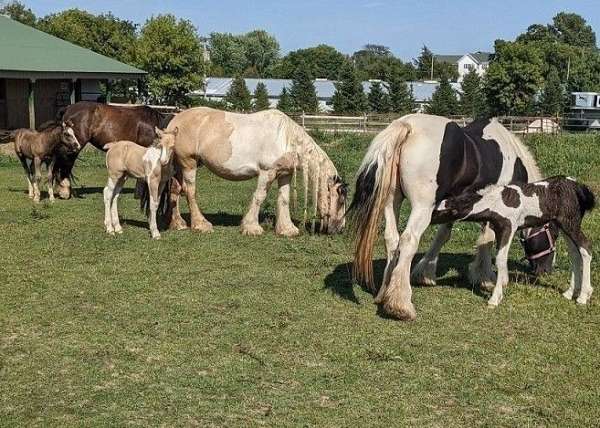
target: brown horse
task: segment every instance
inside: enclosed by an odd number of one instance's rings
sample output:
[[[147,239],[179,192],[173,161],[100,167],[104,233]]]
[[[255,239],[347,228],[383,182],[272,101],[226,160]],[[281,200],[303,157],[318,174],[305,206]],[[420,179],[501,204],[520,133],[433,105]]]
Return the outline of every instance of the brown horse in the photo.
[[[73,122],[75,135],[83,148],[88,142],[100,150],[104,150],[104,145],[111,142],[125,140],[134,142],[145,147],[151,146],[156,137],[154,129],[163,127],[165,118],[158,111],[146,106],[114,106],[91,102],[79,102],[69,106],[59,115],[62,120]],[[72,170],[79,152],[71,153],[65,150],[59,150],[56,164],[55,173],[59,181],[59,194],[61,198],[69,198],[71,194],[71,186]]]
[[[48,191],[50,203],[54,201],[53,185],[54,177],[53,171],[57,155],[57,151],[61,148],[68,153],[80,150],[80,144],[75,136],[72,123],[69,121],[59,124],[54,124],[45,128],[42,132],[28,129],[19,129],[13,132],[15,151],[25,171],[28,183],[29,196],[35,202],[40,202],[40,193],[39,186],[41,179],[41,169],[42,163],[47,164],[48,174]]]

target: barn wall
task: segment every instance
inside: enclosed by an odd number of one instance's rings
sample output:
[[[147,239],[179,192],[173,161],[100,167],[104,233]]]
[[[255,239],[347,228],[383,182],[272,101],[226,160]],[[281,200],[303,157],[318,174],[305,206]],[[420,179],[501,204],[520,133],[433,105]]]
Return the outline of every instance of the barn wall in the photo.
[[[6,118],[7,120],[6,99],[6,79],[0,79],[0,129],[6,129],[7,127]]]
[[[28,80],[22,79],[6,79],[6,108],[7,112],[6,119],[6,126],[8,129],[23,128],[29,127],[28,98]]]
[[[70,82],[67,80],[37,80],[35,88],[35,100],[36,122],[37,127],[46,122],[55,120],[57,114],[60,109],[70,104]]]

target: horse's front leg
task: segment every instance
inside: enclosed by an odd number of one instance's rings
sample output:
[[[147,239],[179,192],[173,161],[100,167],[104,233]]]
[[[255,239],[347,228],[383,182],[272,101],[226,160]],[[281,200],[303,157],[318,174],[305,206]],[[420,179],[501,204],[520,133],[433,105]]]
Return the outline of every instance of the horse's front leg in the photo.
[[[51,161],[48,165],[47,178],[48,176],[48,189],[49,199],[50,203],[55,201],[54,192],[54,168],[56,160],[54,156]]]
[[[37,157],[34,157],[33,164],[33,194],[34,192],[33,201],[39,204],[40,200],[40,193],[41,171],[41,158]]]
[[[498,272],[497,275],[496,283],[493,289],[492,295],[488,301],[488,306],[492,307],[497,307],[503,299],[503,289],[508,283],[509,279],[507,262],[508,264],[508,257],[510,246],[514,236],[515,231],[510,226],[506,226],[506,228],[499,231],[498,242],[498,251],[496,257],[496,264]]]
[[[413,269],[411,276],[413,283],[424,285],[435,285],[437,276],[437,265],[440,252],[443,246],[450,238],[453,225],[453,223],[447,223],[439,226],[438,230],[430,248]]]
[[[118,207],[118,199],[125,183],[127,179],[127,175],[125,174],[119,178],[115,185],[112,197],[111,206],[111,218],[113,227],[115,233],[119,234],[123,233],[123,230],[119,220]]]
[[[567,228],[567,241],[573,264],[573,271],[575,275],[575,289],[573,294],[577,296],[576,300],[577,304],[586,305],[593,292],[591,284],[591,247],[590,242],[583,234],[580,230],[568,230],[573,228]],[[575,259],[580,263],[575,271],[576,267]]]
[[[26,157],[21,154],[18,154],[18,157],[21,164],[25,172],[28,185],[28,197],[33,200],[34,195],[33,186],[32,182],[33,180],[32,170],[33,160],[30,166],[27,162],[27,161]]]
[[[160,239],[160,235],[157,224],[156,218],[156,214],[158,207],[159,203],[160,191],[159,178],[149,175],[146,180],[147,182],[149,193],[149,226],[152,238],[155,239]]]
[[[191,219],[191,229],[202,232],[212,232],[213,228],[211,223],[203,216],[196,201],[196,177],[197,167],[195,161],[193,163],[187,166],[183,166],[183,172],[184,188],[186,195],[186,197],[190,211]]]
[[[290,187],[291,175],[285,175],[278,178],[278,184],[279,190],[277,202],[276,225],[275,229],[276,234],[284,236],[291,237],[299,235],[300,231],[293,223],[290,216]]]
[[[111,213],[112,209],[111,205],[112,205],[114,189],[115,189],[116,180],[109,176],[106,186],[103,191],[103,195],[105,207],[105,218],[104,222],[107,234],[114,234],[114,230],[112,222],[112,215]]]
[[[485,224],[477,241],[477,254],[475,260],[469,264],[469,278],[471,283],[479,286],[483,289],[490,291],[495,287],[494,284],[496,280],[492,265],[492,250],[495,239],[495,235],[489,224]]]
[[[276,170],[261,170],[259,173],[257,183],[257,187],[253,195],[248,211],[244,217],[241,224],[241,234],[254,236],[263,234],[263,229],[259,223],[259,216],[260,208],[266,197],[271,184],[276,176]]]

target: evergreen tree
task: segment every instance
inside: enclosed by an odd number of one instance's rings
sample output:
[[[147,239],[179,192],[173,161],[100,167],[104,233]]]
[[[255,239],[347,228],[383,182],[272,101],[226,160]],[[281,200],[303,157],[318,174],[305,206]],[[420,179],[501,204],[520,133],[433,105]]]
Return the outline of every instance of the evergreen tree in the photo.
[[[235,111],[243,112],[247,112],[251,110],[252,106],[252,98],[243,78],[239,75],[235,77],[226,95],[225,100],[229,107]]]
[[[396,113],[405,114],[413,112],[415,109],[415,104],[412,91],[404,80],[399,76],[394,76],[390,81],[389,86],[390,106],[392,111]]]
[[[414,65],[416,69],[417,78],[422,80],[426,80],[431,78],[432,63],[434,59],[432,51],[426,46],[423,47],[419,56],[415,61],[414,59]]]
[[[301,61],[296,69],[290,90],[290,95],[292,102],[293,110],[296,111],[310,113],[314,113],[318,111],[319,104],[311,74],[308,67],[305,62]]]
[[[566,102],[566,96],[564,88],[559,78],[558,71],[554,68],[552,68],[546,80],[540,100],[540,109],[544,114],[553,115],[558,115],[563,112]]]
[[[468,116],[474,119],[480,118],[486,116],[486,111],[485,98],[482,86],[482,80],[475,70],[471,70],[464,78],[462,84],[462,94],[460,104],[460,110],[461,114]]]
[[[354,68],[351,64],[347,64],[340,70],[339,81],[336,85],[336,90],[332,98],[333,108],[336,113],[347,113],[356,114],[365,112],[368,107],[368,102],[362,85],[355,72]]]
[[[388,113],[390,110],[390,98],[387,92],[383,90],[381,83],[376,81],[371,84],[370,91],[368,95],[369,109],[371,112],[378,113]]]
[[[284,87],[282,90],[277,106],[277,109],[283,112],[288,113],[293,111],[293,101],[287,89]]]
[[[254,94],[254,102],[253,107],[254,111],[259,111],[266,110],[270,108],[270,104],[269,100],[268,93],[266,86],[263,82],[259,82],[256,87]]]
[[[459,103],[454,90],[446,79],[443,79],[437,89],[434,93],[430,104],[427,108],[427,113],[447,117],[459,113]]]

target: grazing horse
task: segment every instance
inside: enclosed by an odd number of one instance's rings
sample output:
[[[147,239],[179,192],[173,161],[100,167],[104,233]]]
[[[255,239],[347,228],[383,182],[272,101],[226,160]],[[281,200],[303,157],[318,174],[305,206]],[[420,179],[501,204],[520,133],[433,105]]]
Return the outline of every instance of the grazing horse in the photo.
[[[160,234],[157,227],[156,214],[159,207],[159,201],[164,190],[168,191],[167,181],[173,176],[173,171],[171,159],[178,130],[176,127],[173,132],[164,132],[156,127],[157,141],[151,146],[146,148],[130,141],[121,141],[107,144],[103,147],[107,150],[106,163],[109,177],[104,191],[105,213],[105,225],[108,234],[122,233],[122,228],[119,222],[117,200],[127,178],[132,177],[145,180],[148,190],[140,200],[141,209],[145,208],[149,217],[149,223],[152,239],[160,239]],[[167,201],[168,194],[166,192],[163,199]]]
[[[39,187],[41,179],[41,169],[42,163],[46,164],[48,172],[48,192],[50,202],[54,202],[54,193],[53,189],[54,181],[54,174],[53,172],[59,148],[64,148],[64,152],[77,152],[80,148],[80,144],[75,136],[72,123],[68,121],[60,124],[54,124],[47,127],[42,131],[38,131],[27,129],[18,129],[11,134],[14,139],[15,151],[25,171],[28,183],[28,188],[29,196],[35,202],[40,202],[40,192]]]
[[[387,262],[383,281],[375,300],[389,316],[404,320],[412,320],[417,316],[411,300],[411,263],[422,235],[430,223],[435,206],[443,199],[470,190],[476,190],[492,184],[522,183],[541,179],[537,165],[524,145],[511,133],[495,121],[478,121],[463,129],[446,118],[414,113],[396,120],[373,140],[359,168],[355,195],[350,209],[356,236],[354,276],[358,281],[365,281],[374,292],[372,263],[373,247],[378,234],[381,217],[385,215],[385,241],[387,253]],[[494,232],[486,225],[477,243],[478,255],[468,268],[471,281],[489,289],[493,286],[494,278],[491,261],[491,250],[494,240]],[[450,237],[452,222],[441,225],[430,249],[414,268],[412,277],[414,282],[425,284],[435,284],[437,260],[442,247]],[[405,197],[410,201],[411,211],[406,228],[400,237],[397,227],[396,211]],[[550,253],[531,261],[534,266],[551,266],[554,254]],[[541,235],[535,234],[532,240],[545,240]],[[555,238],[558,233],[555,227],[551,229]]]
[[[75,135],[82,147],[89,143],[93,144],[98,149],[103,150],[104,145],[111,142],[124,140],[133,142],[145,147],[152,145],[156,136],[154,132],[155,127],[163,128],[164,118],[160,113],[147,106],[114,106],[93,102],[82,101],[69,106],[60,113],[61,120],[70,120],[74,125]],[[71,153],[60,149],[56,165],[56,172],[59,183],[59,194],[61,198],[69,198],[71,194],[71,180],[73,167],[79,152]]]
[[[302,171],[304,179],[305,201],[304,217],[306,222],[309,184],[311,189],[315,217],[320,217],[321,231],[328,233],[340,232],[344,225],[345,204],[347,188],[339,176],[335,167],[326,154],[304,130],[285,114],[275,110],[270,110],[252,114],[238,114],[201,107],[187,110],[176,115],[166,130],[180,128],[175,147],[176,174],[171,189],[171,229],[182,229],[188,226],[180,214],[178,202],[181,191],[185,191],[191,214],[191,228],[208,233],[212,230],[212,226],[201,213],[195,200],[196,172],[198,166],[204,165],[213,173],[228,180],[239,181],[258,177],[258,183],[248,211],[242,221],[241,230],[244,235],[259,235],[264,232],[259,223],[259,210],[273,181],[277,179],[279,187],[275,233],[285,236],[296,236],[300,232],[290,219],[290,182],[298,170]],[[316,222],[313,218],[313,231]]]
[[[541,181],[525,184],[513,184],[504,186],[492,185],[478,191],[472,191],[441,201],[433,215],[433,222],[452,221],[489,222],[496,236],[498,249],[496,260],[498,273],[496,283],[488,303],[490,307],[495,307],[501,302],[503,295],[503,287],[507,285],[509,279],[507,266],[508,254],[516,230],[540,226],[552,222],[565,236],[572,264],[570,286],[563,296],[570,299],[577,295],[577,303],[585,305],[591,296],[593,289],[590,283],[591,243],[582,232],[581,227],[583,216],[594,208],[595,197],[588,187],[569,177],[557,176]]]

